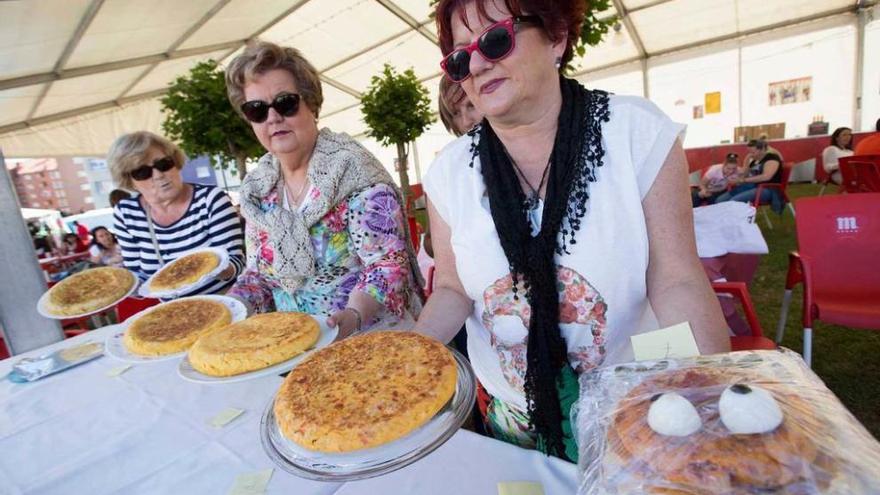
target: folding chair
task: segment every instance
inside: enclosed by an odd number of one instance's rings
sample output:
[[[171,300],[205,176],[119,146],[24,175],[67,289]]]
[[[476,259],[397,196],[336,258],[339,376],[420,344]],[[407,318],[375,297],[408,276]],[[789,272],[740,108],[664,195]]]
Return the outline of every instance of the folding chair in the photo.
[[[770,339],[764,337],[757,315],[746,285],[744,282],[713,282],[712,287],[716,294],[728,294],[733,296],[740,300],[746,317],[747,322],[753,335],[747,336],[734,336],[730,337],[732,351],[752,350],[773,350],[777,348],[776,344]]]
[[[814,320],[862,329],[880,329],[880,273],[877,269],[877,256],[880,250],[880,193],[865,193],[806,198],[798,201],[796,223],[799,252],[791,253],[781,312],[776,335],[776,343],[782,342],[793,287],[799,283],[804,285],[803,307],[804,359],[810,366],[812,357],[812,332]]]
[[[839,163],[842,177],[842,182],[841,186],[844,191],[848,193],[880,193],[880,155],[861,155],[841,158]]]
[[[761,205],[770,205],[773,201],[760,201],[762,191],[766,189],[775,189],[779,191],[782,197],[784,204],[788,206],[793,216],[795,216],[795,210],[786,192],[791,174],[792,169],[798,164],[784,163],[782,173],[780,178],[781,182],[777,183],[759,183],[757,189],[753,205],[757,211]],[[763,215],[769,228],[774,228],[764,208]]]

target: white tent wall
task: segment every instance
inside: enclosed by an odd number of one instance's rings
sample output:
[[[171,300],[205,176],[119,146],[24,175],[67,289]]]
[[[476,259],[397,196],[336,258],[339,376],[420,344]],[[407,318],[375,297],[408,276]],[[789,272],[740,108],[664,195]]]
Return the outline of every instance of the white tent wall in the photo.
[[[589,89],[601,89],[619,95],[632,95],[644,97],[644,87],[640,61],[622,66],[596,72],[589,72],[575,77]]]
[[[854,15],[846,17],[822,30],[750,44],[743,47],[742,64],[743,125],[755,125],[786,122],[786,137],[806,136],[809,124],[814,116],[821,115],[830,125],[832,129],[840,126],[853,127],[856,26]],[[771,106],[768,97],[768,84],[797,78],[812,77],[811,101]]]
[[[702,49],[699,55],[690,54],[688,58],[668,57],[655,64],[649,64],[649,98],[674,120],[688,125],[684,146],[689,147],[709,145],[732,139],[733,130],[739,119],[739,98],[738,91],[737,50],[717,46],[713,49]],[[712,114],[704,113],[702,118],[694,118],[694,106],[704,107],[706,93],[721,92],[721,112]]]
[[[864,69],[862,86],[861,117],[861,130],[869,131],[874,129],[877,121],[880,117],[880,8],[874,8],[875,19],[866,26],[865,35]]]
[[[9,156],[102,155],[118,134],[138,129],[160,131],[161,115],[155,98],[168,81],[197,60],[211,58],[226,60],[252,35],[301,48],[322,74],[327,96],[319,124],[363,138],[365,130],[357,99],[383,62],[390,61],[401,71],[411,64],[436,98],[439,53],[434,23],[428,20],[428,0],[267,0],[255,11],[248,0],[196,0],[179,9],[172,0],[140,3],[135,0],[37,0],[0,3],[0,79],[0,146]],[[725,0],[707,3],[697,0],[622,0],[616,4],[626,10],[622,25],[577,63],[588,71],[577,77],[591,86],[623,94],[646,95],[677,119],[690,125],[685,146],[709,145],[732,138],[732,126],[785,121],[789,137],[804,134],[813,115],[822,114],[833,125],[872,128],[880,109],[880,28],[876,19],[880,10],[875,0]],[[814,77],[812,102],[769,107],[767,101],[768,83],[806,76]],[[420,171],[410,159],[414,181],[426,170],[435,153],[451,139],[438,123],[417,141]],[[859,7],[875,5],[860,14],[865,23],[861,113],[857,115],[855,94]],[[722,112],[694,120],[692,108],[713,91],[722,91]],[[374,147],[389,170],[397,150]],[[647,62],[637,60],[640,53],[648,53]],[[801,23],[782,28],[796,19]],[[716,39],[726,41],[701,45]]]

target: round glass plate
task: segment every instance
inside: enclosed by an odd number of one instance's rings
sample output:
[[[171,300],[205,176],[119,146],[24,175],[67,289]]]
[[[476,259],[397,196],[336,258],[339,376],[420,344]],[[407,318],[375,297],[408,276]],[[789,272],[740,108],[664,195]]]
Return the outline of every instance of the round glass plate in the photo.
[[[426,456],[447,441],[460,427],[472,410],[476,396],[476,384],[474,374],[467,360],[454,349],[450,349],[456,361],[458,373],[455,393],[448,403],[428,422],[405,436],[382,446],[341,454],[332,454],[308,450],[285,438],[278,427],[274,413],[274,398],[266,406],[261,422],[261,440],[265,453],[282,469],[299,477],[315,480],[340,482],[370,478],[391,472],[404,467]]]
[[[39,314],[47,318],[59,320],[80,318],[96,314],[116,306],[119,302],[128,297],[138,289],[139,285],[137,277],[134,273],[129,272],[134,280],[132,287],[128,290],[126,294],[113,302],[105,306],[85,313],[73,315],[56,315],[48,311],[48,302],[49,294],[51,289],[46,291],[39,299],[37,305],[37,310]]]
[[[222,377],[206,375],[194,369],[187,357],[182,360],[178,367],[178,374],[185,380],[197,383],[206,384],[233,383],[275,374],[280,374],[290,370],[316,350],[325,347],[335,341],[339,329],[327,325],[327,317],[311,315],[319,324],[321,334],[313,347],[290,359],[269,367],[236,375]]]
[[[124,346],[123,339],[125,333],[130,325],[139,318],[148,313],[162,307],[166,302],[143,310],[123,323],[106,339],[106,354],[115,359],[130,363],[149,363],[181,358],[186,355],[186,351],[170,354],[155,356],[146,356],[132,353]],[[207,299],[217,301],[223,304],[230,310],[232,322],[241,321],[247,317],[247,309],[243,303],[235,298],[219,295],[204,295],[178,299],[173,302],[189,299]]]

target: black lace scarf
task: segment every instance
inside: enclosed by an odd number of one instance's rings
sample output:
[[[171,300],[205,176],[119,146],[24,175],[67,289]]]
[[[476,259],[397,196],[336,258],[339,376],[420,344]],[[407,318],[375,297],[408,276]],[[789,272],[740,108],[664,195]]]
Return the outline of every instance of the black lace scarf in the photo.
[[[562,423],[563,418],[557,388],[557,379],[563,367],[568,366],[567,347],[559,328],[559,301],[555,255],[569,252],[586,211],[590,183],[597,181],[596,168],[602,166],[604,151],[601,136],[601,123],[609,121],[608,94],[601,91],[589,91],[575,81],[560,76],[562,103],[554,145],[550,160],[548,183],[540,232],[533,237],[526,210],[526,198],[504,146],[487,120],[470,132],[472,140],[472,158],[479,155],[482,175],[486,185],[491,214],[512,274],[515,298],[521,297],[516,292],[517,282],[521,279],[525,288],[525,296],[531,307],[527,348],[527,370],[525,378],[525,390],[531,426],[548,453],[564,458]]]

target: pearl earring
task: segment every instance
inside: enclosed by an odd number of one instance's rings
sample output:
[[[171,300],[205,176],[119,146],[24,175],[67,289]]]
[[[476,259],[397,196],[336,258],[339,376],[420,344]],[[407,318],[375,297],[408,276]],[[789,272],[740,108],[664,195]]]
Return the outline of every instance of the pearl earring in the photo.
[[[561,67],[562,60],[561,57],[557,57],[555,61],[555,65],[556,69],[562,68]]]

